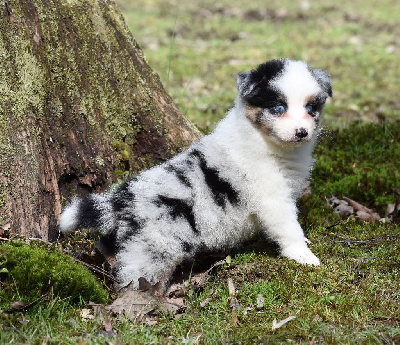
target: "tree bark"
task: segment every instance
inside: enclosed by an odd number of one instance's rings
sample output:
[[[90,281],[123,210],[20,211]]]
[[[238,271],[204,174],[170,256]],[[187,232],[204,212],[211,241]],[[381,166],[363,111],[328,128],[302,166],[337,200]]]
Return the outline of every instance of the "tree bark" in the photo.
[[[73,195],[102,191],[116,180],[118,173],[127,172],[131,174],[165,160],[199,137],[198,132],[179,111],[163,88],[157,74],[153,72],[146,62],[144,55],[127,28],[121,15],[112,2],[104,0],[10,0],[1,3],[0,38],[0,228],[26,236],[53,240],[57,235],[58,220],[62,203]]]

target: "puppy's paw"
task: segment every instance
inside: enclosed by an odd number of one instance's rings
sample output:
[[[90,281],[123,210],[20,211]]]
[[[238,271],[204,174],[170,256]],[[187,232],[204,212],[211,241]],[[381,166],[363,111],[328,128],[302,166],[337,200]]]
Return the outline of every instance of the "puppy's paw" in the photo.
[[[299,263],[307,265],[319,266],[320,265],[320,261],[311,251],[307,246],[301,245],[291,245],[293,246],[286,247],[282,249],[281,254],[283,256],[294,260]]]

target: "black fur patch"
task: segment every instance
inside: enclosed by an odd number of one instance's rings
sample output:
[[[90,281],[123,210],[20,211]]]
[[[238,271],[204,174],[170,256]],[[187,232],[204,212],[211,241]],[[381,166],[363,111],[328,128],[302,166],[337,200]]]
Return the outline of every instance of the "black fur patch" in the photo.
[[[126,182],[120,187],[118,188],[112,196],[111,200],[112,206],[114,212],[117,213],[129,206],[132,206],[133,202],[134,202],[135,196],[129,189],[129,184],[133,181],[131,180],[127,182]]]
[[[247,102],[251,105],[264,108],[270,108],[278,103],[285,102],[284,97],[275,89],[271,87],[270,82],[276,78],[283,70],[285,65],[285,60],[281,59],[282,60],[272,60],[260,65],[255,69],[249,72],[239,73],[237,77],[237,85],[239,92],[246,102]]]
[[[196,226],[194,213],[193,212],[193,207],[188,203],[181,199],[171,198],[163,195],[159,195],[155,203],[159,207],[166,206],[172,219],[180,218],[184,218],[189,224],[194,232],[198,234],[198,230]]]
[[[267,82],[268,82],[276,78],[283,70],[286,62],[285,59],[274,59],[276,60],[271,60],[261,64],[253,70],[251,72],[252,76],[257,80],[255,81],[260,81],[261,79],[266,78]]]
[[[141,222],[133,215],[131,214],[127,214],[120,218],[119,221],[129,228],[127,229],[118,240],[118,242],[123,243],[132,237],[138,234],[142,226]]]
[[[282,115],[279,113],[275,110],[275,106],[279,104],[283,105],[287,108],[287,100],[285,96],[281,93],[275,89],[269,86],[265,86],[264,88],[259,90],[259,92],[254,94],[254,97],[247,101],[252,105],[263,108],[268,109],[270,113],[277,116]]]
[[[129,190],[129,185],[136,180],[134,178],[124,183],[121,187],[119,187],[112,196],[111,202],[113,210],[117,219],[115,220],[121,225],[128,228],[118,240],[118,242],[122,243],[126,241],[130,238],[136,235],[139,231],[141,227],[141,223],[132,212],[133,212],[135,198],[135,194]]]
[[[184,171],[173,165],[168,165],[164,168],[169,172],[175,174],[177,178],[181,183],[190,188],[191,187],[191,183],[187,176],[185,175]]]
[[[100,211],[97,207],[95,202],[90,195],[81,199],[79,205],[79,212],[78,219],[79,219],[77,228],[96,228],[100,226],[100,219],[101,215]]]
[[[183,242],[182,243],[182,250],[187,253],[190,253],[193,249],[193,245],[192,245],[189,243],[185,241]]]
[[[239,193],[235,190],[231,184],[220,176],[217,170],[208,166],[206,160],[202,152],[194,149],[191,153],[192,156],[197,158],[199,162],[199,165],[203,173],[205,181],[209,188],[215,202],[219,206],[225,209],[228,200],[233,206],[239,203]]]
[[[118,249],[117,241],[116,236],[116,229],[105,235],[101,236],[100,240],[99,240],[101,244],[103,250],[106,250],[107,254],[116,254]]]

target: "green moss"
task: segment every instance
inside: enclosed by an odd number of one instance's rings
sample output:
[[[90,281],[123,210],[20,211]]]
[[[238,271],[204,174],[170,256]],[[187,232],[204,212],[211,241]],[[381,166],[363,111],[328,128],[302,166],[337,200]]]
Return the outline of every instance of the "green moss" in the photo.
[[[121,152],[121,156],[122,160],[127,161],[129,160],[129,151],[126,149],[125,149]]]
[[[0,30],[5,30],[13,37],[9,41],[1,37],[0,42],[0,56],[3,66],[0,71],[0,173],[7,178],[1,179],[0,188],[3,192],[3,200],[8,200],[12,192],[9,185],[6,181],[14,174],[13,165],[22,155],[26,164],[26,171],[22,171],[18,166],[20,174],[28,174],[27,179],[31,179],[37,168],[38,164],[34,156],[30,151],[26,142],[27,138],[30,142],[29,146],[34,146],[38,143],[41,132],[37,122],[43,115],[44,75],[39,62],[32,54],[30,46],[18,25],[7,26],[6,20],[0,20]],[[10,137],[10,133],[15,133],[15,128],[23,128],[19,135]],[[30,115],[34,113],[37,117],[37,120],[30,119]],[[0,208],[4,207],[6,203],[1,203]],[[18,15],[18,10],[14,13]]]
[[[115,140],[113,143],[113,147],[115,154],[115,156],[116,160],[115,165],[117,168],[115,172],[118,176],[122,174],[119,173],[130,173],[132,169],[130,165],[130,157],[129,146],[127,143],[118,141],[119,140]]]
[[[11,301],[20,300],[27,302],[32,301],[44,294],[51,292],[56,296],[63,298],[70,298],[72,302],[87,301],[92,301],[102,303],[106,303],[108,298],[108,294],[99,281],[85,268],[71,259],[68,255],[64,254],[56,247],[49,248],[41,246],[39,242],[28,245],[17,242],[0,243],[0,269],[6,269],[0,276],[0,307],[5,308],[7,303]]]
[[[339,215],[335,214],[332,209],[327,203],[324,195],[319,195],[313,194],[311,195],[306,195],[300,198],[298,202],[299,216],[299,221],[303,228],[306,234],[313,228],[320,226],[329,226],[338,222],[340,219]]]
[[[329,197],[332,193],[338,197],[346,196],[370,207],[375,207],[382,212],[388,204],[400,200],[397,190],[400,186],[400,174],[399,170],[400,154],[400,121],[391,123],[387,122],[379,124],[355,123],[340,131],[336,130],[329,133],[323,138],[315,150],[316,162],[313,172],[312,185],[314,194],[321,194]]]

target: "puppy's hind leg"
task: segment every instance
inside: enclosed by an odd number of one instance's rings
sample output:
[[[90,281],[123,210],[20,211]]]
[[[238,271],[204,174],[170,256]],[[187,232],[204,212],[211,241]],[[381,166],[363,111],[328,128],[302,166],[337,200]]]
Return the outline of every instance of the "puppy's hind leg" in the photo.
[[[188,256],[187,249],[190,245],[179,240],[166,237],[154,242],[147,238],[135,239],[127,243],[122,250],[118,253],[116,258],[118,263],[117,274],[120,281],[120,288],[132,283],[134,289],[139,289],[139,278],[145,278],[150,284],[159,286],[158,290],[162,293],[166,291],[171,277],[177,266],[183,262]]]

